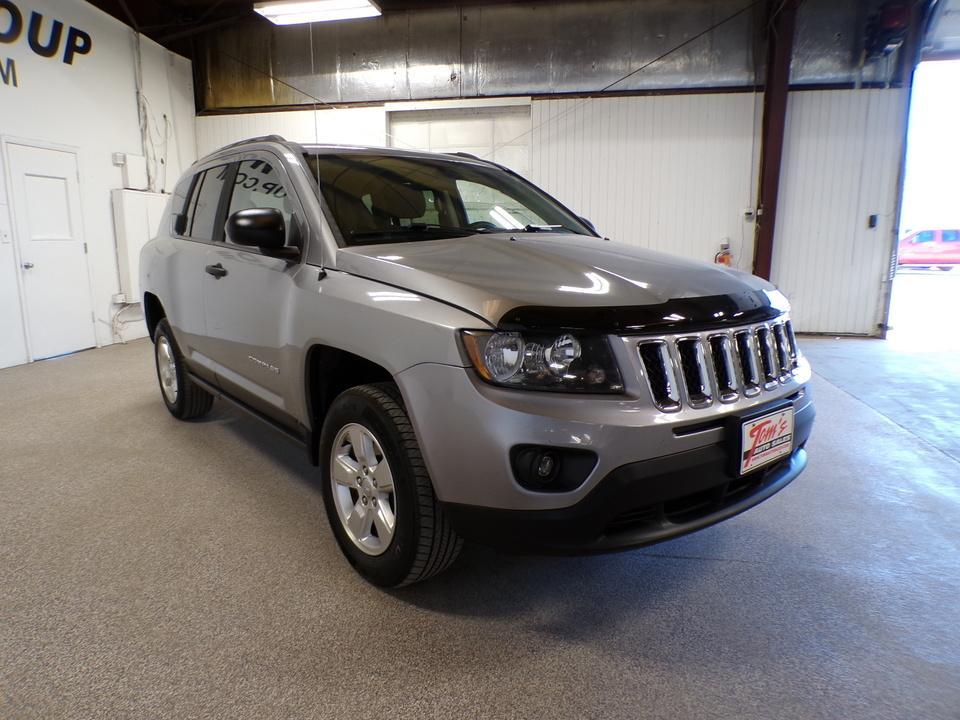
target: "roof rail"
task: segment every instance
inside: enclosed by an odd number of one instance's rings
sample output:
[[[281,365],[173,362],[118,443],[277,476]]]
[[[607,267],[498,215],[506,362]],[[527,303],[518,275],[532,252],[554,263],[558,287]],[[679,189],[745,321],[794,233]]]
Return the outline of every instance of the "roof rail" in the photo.
[[[244,139],[224,146],[214,152],[217,152],[242,145],[255,142],[275,142],[284,143],[288,142],[285,138],[277,134],[272,134]]]

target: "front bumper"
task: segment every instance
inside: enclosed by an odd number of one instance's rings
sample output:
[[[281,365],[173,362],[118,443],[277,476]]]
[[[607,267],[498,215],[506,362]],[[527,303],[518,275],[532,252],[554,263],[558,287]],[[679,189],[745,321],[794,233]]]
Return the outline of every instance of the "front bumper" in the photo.
[[[728,442],[727,420],[733,415],[752,413],[789,399],[796,410],[797,435],[794,450],[804,442],[815,413],[808,388],[809,366],[775,391],[731,405],[716,405],[703,411],[686,408],[673,414],[659,412],[627,373],[627,392],[621,396],[575,396],[503,389],[485,385],[467,368],[422,363],[396,375],[439,501],[446,504],[516,511],[548,511],[570,509],[583,501],[619,469],[637,463],[677,460],[694,451],[711,453]],[[567,450],[590,451],[596,455],[596,465],[580,486],[565,492],[538,492],[519,485],[510,462],[510,448],[521,445],[544,446]]]
[[[725,447],[716,445],[667,457],[628,464],[612,472],[585,498],[574,506],[557,510],[517,511],[445,503],[445,513],[458,533],[466,539],[513,552],[564,554],[598,553],[641,547],[690,533],[730,518],[762,502],[790,483],[806,466],[806,450],[799,448],[775,465],[739,479],[727,476],[728,456]]]

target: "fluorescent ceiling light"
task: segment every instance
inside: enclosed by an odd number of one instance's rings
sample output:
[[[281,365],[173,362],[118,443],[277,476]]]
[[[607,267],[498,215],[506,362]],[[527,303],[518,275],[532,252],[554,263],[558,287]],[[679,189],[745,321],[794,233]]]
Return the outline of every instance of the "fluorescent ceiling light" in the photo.
[[[278,0],[270,2],[259,2],[254,4],[254,10],[275,24],[284,25],[342,20],[377,16],[381,15],[380,9],[370,0]]]

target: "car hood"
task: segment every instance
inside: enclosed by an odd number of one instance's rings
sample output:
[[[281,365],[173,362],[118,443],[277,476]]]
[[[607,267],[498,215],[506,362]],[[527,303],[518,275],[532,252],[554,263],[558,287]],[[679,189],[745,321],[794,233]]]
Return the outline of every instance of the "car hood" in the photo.
[[[586,236],[548,233],[514,235],[497,233],[445,239],[341,248],[337,254],[337,269],[375,280],[455,305],[497,326],[587,327],[596,329],[627,330],[675,329],[685,324],[718,325],[741,323],[776,315],[787,309],[785,299],[770,283],[740,271]]]

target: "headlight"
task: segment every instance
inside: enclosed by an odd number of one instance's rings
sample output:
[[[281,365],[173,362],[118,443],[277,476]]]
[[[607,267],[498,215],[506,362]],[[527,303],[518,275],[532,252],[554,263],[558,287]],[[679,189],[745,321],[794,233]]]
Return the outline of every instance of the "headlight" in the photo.
[[[461,331],[463,344],[474,367],[483,379],[492,384],[516,388],[564,392],[595,393],[619,393],[623,391],[622,379],[606,338],[602,336],[586,336],[567,333],[554,334],[476,331]]]

